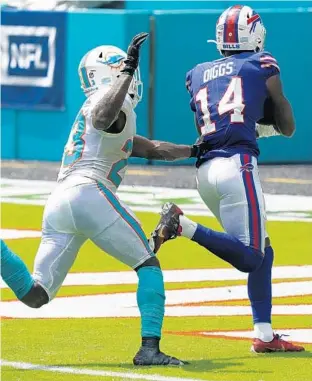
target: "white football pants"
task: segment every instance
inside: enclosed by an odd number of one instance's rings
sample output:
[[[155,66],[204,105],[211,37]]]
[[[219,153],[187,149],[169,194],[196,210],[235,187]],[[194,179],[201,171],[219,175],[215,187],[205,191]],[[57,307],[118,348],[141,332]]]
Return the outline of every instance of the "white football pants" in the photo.
[[[139,222],[130,209],[120,201],[118,197],[103,184],[87,178],[72,176],[57,185],[57,187],[48,200],[44,211],[41,243],[35,259],[34,268],[34,277],[46,291],[50,299],[54,297],[61,286],[66,276],[73,264],[80,248],[85,241],[89,238],[105,252],[131,267],[135,268],[154,255]]]
[[[265,239],[267,235],[265,231],[265,222],[266,218],[263,193],[260,182],[256,158],[250,155],[244,154],[236,154],[230,158],[217,157],[202,164],[197,171],[197,185],[200,196],[208,207],[218,220],[227,233],[234,236],[247,246],[250,246],[264,253]]]

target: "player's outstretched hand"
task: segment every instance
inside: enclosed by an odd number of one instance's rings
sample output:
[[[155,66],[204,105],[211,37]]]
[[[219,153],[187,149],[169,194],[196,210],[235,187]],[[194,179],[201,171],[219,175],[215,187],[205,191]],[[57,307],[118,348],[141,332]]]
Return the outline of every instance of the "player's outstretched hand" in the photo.
[[[133,56],[137,54],[138,56],[138,51],[141,46],[148,37],[149,35],[149,33],[143,32],[134,36],[128,48],[127,53],[128,55]]]
[[[138,66],[139,62],[139,51],[141,46],[147,38],[149,34],[144,32],[143,32],[134,36],[128,48],[127,53],[127,58],[125,61],[125,67],[120,71],[126,73],[133,75]]]

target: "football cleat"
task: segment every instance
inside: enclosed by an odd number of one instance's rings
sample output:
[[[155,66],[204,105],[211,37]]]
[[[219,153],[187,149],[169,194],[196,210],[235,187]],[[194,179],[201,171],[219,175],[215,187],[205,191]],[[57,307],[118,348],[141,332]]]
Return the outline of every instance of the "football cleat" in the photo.
[[[142,346],[137,353],[133,359],[133,364],[137,366],[182,366],[188,364],[188,362],[180,360],[174,357],[167,355],[162,352],[157,348],[146,347]]]
[[[180,225],[179,218],[183,213],[181,209],[176,205],[172,203],[168,202],[163,205],[162,209],[160,221],[154,231],[152,232],[150,240],[150,245],[156,255],[161,245],[168,240],[176,238],[180,234],[182,229]]]
[[[304,347],[297,345],[293,344],[282,339],[283,335],[274,334],[274,336],[273,340],[269,342],[265,342],[259,339],[255,339],[253,340],[253,344],[251,348],[251,351],[257,353],[281,352],[298,352],[305,351]]]

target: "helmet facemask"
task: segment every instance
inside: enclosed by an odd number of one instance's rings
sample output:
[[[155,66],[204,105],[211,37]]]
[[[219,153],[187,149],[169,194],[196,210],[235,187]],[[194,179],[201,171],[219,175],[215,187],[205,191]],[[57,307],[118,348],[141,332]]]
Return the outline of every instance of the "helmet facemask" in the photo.
[[[135,108],[140,101],[142,100],[143,92],[143,84],[141,80],[140,71],[139,67],[138,67],[135,72],[133,76],[133,78],[129,87],[128,93],[130,96],[133,102],[133,107]]]

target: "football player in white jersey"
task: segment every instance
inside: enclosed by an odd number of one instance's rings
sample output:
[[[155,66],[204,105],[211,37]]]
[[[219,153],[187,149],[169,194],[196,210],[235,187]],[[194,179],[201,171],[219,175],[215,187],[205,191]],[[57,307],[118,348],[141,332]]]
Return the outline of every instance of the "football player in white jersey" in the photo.
[[[74,262],[82,244],[89,239],[104,251],[134,269],[138,276],[137,301],[141,316],[142,345],[133,360],[135,365],[182,365],[186,362],[162,353],[159,348],[164,313],[165,297],[163,277],[159,262],[149,245],[140,223],[129,208],[121,202],[116,195],[116,191],[124,176],[129,156],[143,157],[150,159],[172,160],[190,157],[196,155],[196,147],[149,140],[136,135],[136,116],[134,109],[141,98],[141,83],[138,65],[140,47],[147,37],[148,33],[142,33],[134,37],[126,53],[114,46],[100,46],[90,51],[83,57],[78,70],[83,90],[87,97],[76,118],[64,151],[57,187],[48,199],[44,212],[41,243],[35,259],[33,276],[29,273],[23,262],[1,241],[2,277],[20,300],[31,308],[38,308],[52,300],[58,291]]]

